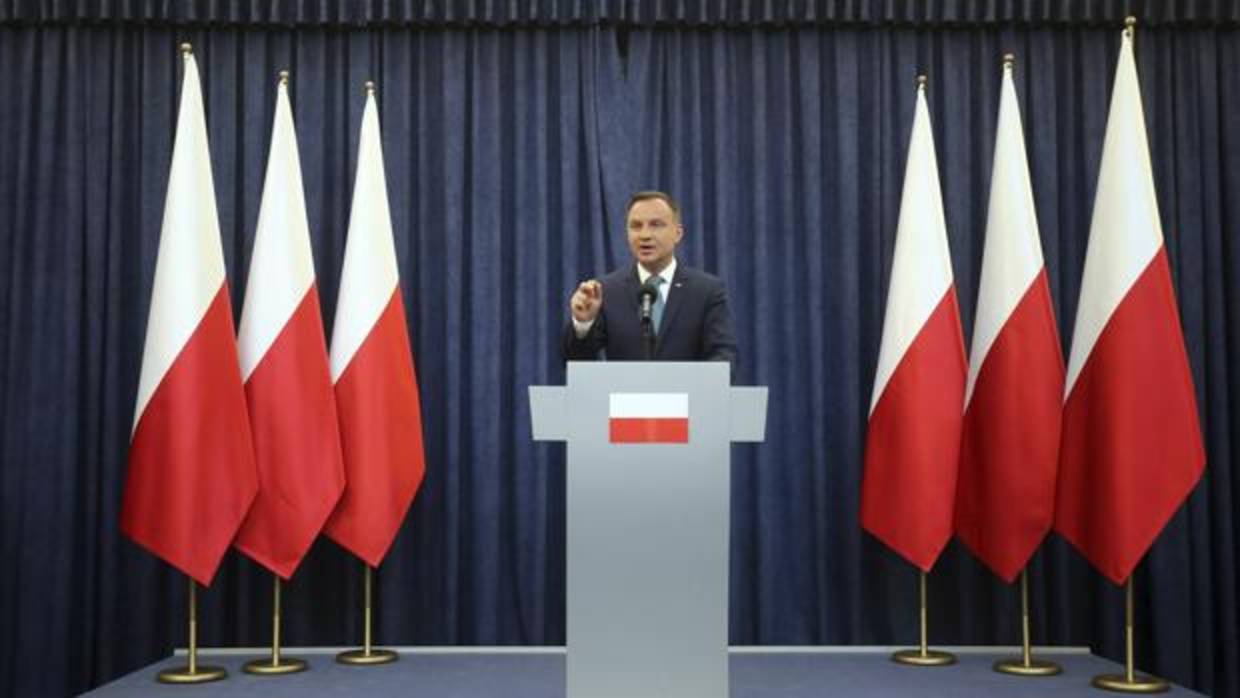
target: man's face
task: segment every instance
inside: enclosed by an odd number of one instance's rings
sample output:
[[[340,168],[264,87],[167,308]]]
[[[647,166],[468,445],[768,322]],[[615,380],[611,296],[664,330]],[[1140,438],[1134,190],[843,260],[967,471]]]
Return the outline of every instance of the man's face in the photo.
[[[661,199],[654,198],[637,201],[629,210],[627,220],[627,231],[629,246],[633,255],[642,266],[653,273],[658,273],[669,263],[673,255],[675,247],[683,236],[683,230],[670,206]]]

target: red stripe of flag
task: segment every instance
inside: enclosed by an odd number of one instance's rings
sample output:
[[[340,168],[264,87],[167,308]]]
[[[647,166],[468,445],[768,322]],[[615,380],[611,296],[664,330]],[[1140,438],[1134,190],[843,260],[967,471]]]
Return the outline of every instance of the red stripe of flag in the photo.
[[[688,418],[611,418],[609,422],[611,443],[687,443],[689,423]]]
[[[1000,578],[1012,582],[1030,559],[1051,526],[1054,510],[1064,372],[1045,268],[1041,271],[1009,318],[984,359],[964,421],[954,518],[957,537]]]
[[[345,485],[337,414],[321,325],[317,289],[312,285],[245,385],[261,485],[259,493],[236,538],[235,546],[286,580],[291,577],[338,502]]]
[[[192,336],[164,376],[142,414],[131,443],[120,525],[126,535],[203,585],[208,586],[254,498],[258,486],[250,429],[236,352],[227,284],[221,286]]]
[[[966,371],[966,362],[954,287],[949,289],[904,355],[871,414],[868,425],[862,490],[861,515],[864,528],[922,571],[929,571],[951,537]]]
[[[370,565],[377,568],[393,542],[425,474],[421,416],[416,376],[406,327],[403,301],[397,288],[380,317],[335,386],[347,482],[344,493],[324,529],[327,535]]]
[[[1124,583],[1157,536],[1201,477],[1205,461],[1194,390],[1165,250],[1160,250],[1114,312],[1083,367],[1065,407],[1054,528],[1116,585]]]

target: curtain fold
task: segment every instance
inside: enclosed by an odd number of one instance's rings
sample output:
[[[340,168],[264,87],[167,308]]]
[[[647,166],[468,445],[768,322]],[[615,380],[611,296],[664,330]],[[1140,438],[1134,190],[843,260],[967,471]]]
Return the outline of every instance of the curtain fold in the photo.
[[[1119,24],[1130,14],[1149,26],[1235,26],[1240,23],[1240,5],[1233,0],[935,0],[641,0],[293,0],[242,2],[233,0],[0,0],[0,22],[131,22],[183,25],[295,27],[455,26],[460,27],[506,27],[606,25],[640,27],[780,27],[837,24],[893,25],[937,27],[1079,24]]]
[[[388,644],[561,644],[564,640],[564,446],[530,441],[526,386],[563,382],[557,344],[572,287],[629,259],[621,219],[630,192],[663,187],[682,201],[686,234],[680,258],[727,281],[741,349],[736,382],[771,386],[766,444],[733,448],[731,641],[735,644],[898,644],[916,641],[916,572],[861,532],[857,513],[864,437],[918,72],[926,73],[961,314],[970,333],[981,258],[1002,53],[1012,51],[1048,273],[1065,352],[1071,336],[1122,16],[1133,3],[943,3],[935,16],[912,16],[913,3],[463,3],[451,7],[485,14],[470,26],[428,28],[447,3],[344,3],[335,11],[407,13],[394,21],[325,14],[320,3],[275,3],[269,16],[235,15],[245,3],[0,3],[0,401],[0,694],[73,694],[149,663],[184,642],[184,579],[119,535],[117,518],[180,86],[179,42],[192,41],[202,75],[223,242],[235,308],[244,297],[279,69],[288,68],[325,326],[333,320],[366,79],[376,81],[396,244],[423,406],[427,479],[378,577],[377,639]],[[1151,3],[1154,27],[1137,29],[1137,54],[1163,224],[1207,441],[1207,475],[1136,573],[1140,666],[1217,696],[1240,696],[1235,434],[1240,383],[1233,357],[1240,340],[1240,131],[1240,46],[1231,3]],[[1035,643],[1089,645],[1109,657],[1122,657],[1123,596],[1053,535],[1030,568]],[[1018,596],[953,543],[930,578],[932,642],[1011,645],[1019,640]],[[285,590],[285,644],[346,645],[360,637],[361,563],[322,540]],[[240,555],[230,555],[213,586],[199,597],[203,646],[260,646],[269,641],[269,576]],[[518,7],[527,12],[600,13],[559,23],[482,21]],[[849,26],[823,26],[829,9],[864,18]],[[791,23],[761,13],[803,12]]]

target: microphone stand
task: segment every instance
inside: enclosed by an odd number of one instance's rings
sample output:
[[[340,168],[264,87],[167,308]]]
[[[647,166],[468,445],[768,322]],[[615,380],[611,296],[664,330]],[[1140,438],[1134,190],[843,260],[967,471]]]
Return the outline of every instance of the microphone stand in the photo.
[[[646,360],[654,360],[656,336],[654,331],[652,314],[655,295],[659,292],[656,287],[643,285],[639,298],[641,314],[640,318],[641,328]]]

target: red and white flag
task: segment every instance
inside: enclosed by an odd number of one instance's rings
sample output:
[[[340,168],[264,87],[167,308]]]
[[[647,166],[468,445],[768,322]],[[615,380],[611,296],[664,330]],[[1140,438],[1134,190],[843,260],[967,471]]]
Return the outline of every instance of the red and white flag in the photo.
[[[687,443],[689,435],[688,393],[614,393],[609,395],[609,442],[614,443]]]
[[[293,574],[340,498],[345,483],[335,400],[321,318],[295,130],[286,85],[280,81],[266,176],[251,260],[238,340],[241,371],[244,379],[259,474],[260,490],[234,542],[237,548],[285,580]]]
[[[1205,461],[1192,376],[1187,357],[1160,222],[1138,82],[1129,34],[1125,32],[1121,45],[1105,137],[1083,276],[1066,376],[1063,428],[1054,528],[1115,584],[1124,583],[1168,520],[1201,477]]]
[[[1010,68],[1005,67],[1003,73],[984,252],[967,382],[960,465],[955,504],[955,531],[963,543],[996,574],[1010,583],[1018,575],[1049,530],[1053,519],[1061,415],[1064,369],[1046,270],[1044,264],[1017,100]]]
[[[348,233],[330,351],[331,369],[335,387],[346,473],[346,487],[340,503],[328,521],[325,533],[373,567],[378,565],[387,552],[422,481],[425,469],[419,399],[398,274],[381,148],[379,123],[373,94],[368,94],[362,119],[357,170]]]
[[[236,344],[217,215],[199,78],[193,54],[186,53],[183,85],[150,306],[120,522],[121,529],[129,537],[203,585],[209,585],[257,491],[257,475]]]
[[[933,138],[923,89],[918,89],[879,356],[872,397],[867,434],[861,508],[862,526],[918,568],[928,572],[951,537],[966,371],[966,361],[941,197]]]

